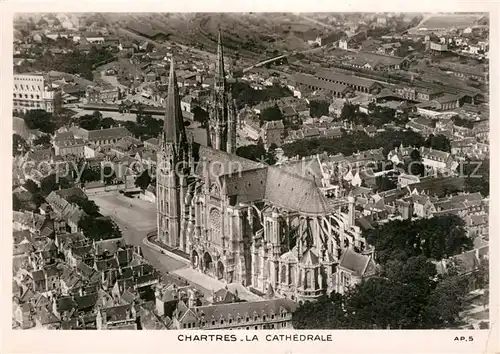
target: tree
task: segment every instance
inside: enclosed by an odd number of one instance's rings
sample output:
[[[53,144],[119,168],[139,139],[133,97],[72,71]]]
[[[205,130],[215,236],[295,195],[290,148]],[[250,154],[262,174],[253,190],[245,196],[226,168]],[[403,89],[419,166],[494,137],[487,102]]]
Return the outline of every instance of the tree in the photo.
[[[410,159],[407,164],[405,168],[408,174],[415,176],[423,176],[425,173],[425,167],[422,163],[422,160],[419,149],[414,149],[410,154]]]
[[[482,289],[488,289],[489,287],[489,261],[487,258],[483,258],[485,259],[482,259],[478,268],[474,273],[474,277],[476,285],[477,288]]]
[[[38,186],[33,180],[29,179],[25,182],[24,187],[26,190],[32,194],[34,194],[40,192],[40,188]]]
[[[99,117],[94,114],[92,115],[84,115],[79,118],[77,122],[78,126],[83,129],[90,130],[95,130],[100,129],[101,125],[101,122]]]
[[[397,188],[397,183],[392,179],[386,176],[377,176],[375,182],[376,180],[377,191],[382,192],[380,191],[384,191],[391,190]]]
[[[47,26],[48,24],[48,22],[43,18],[42,18],[37,22],[37,26],[41,27],[43,26]]]
[[[266,151],[263,145],[259,144],[252,144],[254,145],[250,145],[242,146],[237,148],[236,153],[238,156],[246,158],[255,161],[262,162],[260,161],[265,161],[266,155]]]
[[[24,203],[20,200],[19,199],[16,194],[13,193],[12,196],[12,206],[14,211],[19,211],[24,209],[25,208]]]
[[[468,160],[463,163],[460,168],[461,175],[465,177],[464,186],[464,191],[470,193],[474,193],[479,192],[484,197],[489,197],[489,183],[490,167],[489,158],[481,161],[472,161]]]
[[[19,135],[17,134],[13,134],[13,156],[17,156],[22,154],[25,153],[28,149],[28,145],[26,141]]]
[[[121,232],[118,227],[111,219],[102,217],[95,217],[87,215],[80,219],[78,226],[82,229],[83,234],[88,238],[92,240],[105,240],[110,239],[121,238],[122,236]]]
[[[83,183],[98,181],[101,179],[101,175],[99,170],[98,169],[88,168],[85,166],[83,170],[79,169],[78,170],[78,171],[82,171],[80,178],[80,182]]]
[[[347,328],[348,317],[344,310],[345,302],[345,298],[342,294],[332,293],[331,296],[324,295],[314,302],[307,301],[299,305],[299,306],[292,315],[292,324],[294,329],[343,329]]]
[[[149,186],[151,182],[151,178],[149,175],[148,170],[144,170],[142,174],[138,177],[137,177],[135,181],[135,185],[143,190],[144,190]]]
[[[262,110],[260,117],[261,122],[261,126],[265,121],[276,121],[284,119],[281,111],[280,108],[276,105],[273,106],[269,107]]]
[[[381,225],[377,225],[374,229],[365,231],[363,235],[368,243],[375,247],[377,262],[383,265],[389,261],[395,259],[406,260],[411,257],[416,256],[423,255],[428,258],[439,259],[452,256],[463,252],[472,248],[473,244],[471,239],[465,233],[463,220],[455,215],[449,216],[437,216],[430,219],[424,219],[411,221],[407,220],[393,220]]]
[[[312,100],[310,103],[310,116],[313,117],[318,117],[327,116],[329,113],[329,104],[327,101],[317,100]]]
[[[36,109],[34,110],[30,110],[26,112],[23,118],[28,128],[31,129],[39,130],[44,133],[54,134],[56,127],[55,123],[52,120],[53,117],[52,114],[41,109]]]
[[[445,136],[441,134],[439,134],[435,136],[431,134],[426,140],[424,146],[438,150],[447,152],[451,152],[451,143],[449,139]]]
[[[236,153],[237,155],[254,161],[263,163],[269,165],[274,165],[277,161],[276,155],[274,151],[270,149],[267,152],[261,138],[257,144],[242,146],[236,149]]]
[[[50,145],[51,141],[50,135],[43,135],[37,138],[33,141],[33,145],[43,145],[45,146]]]
[[[107,166],[103,168],[104,182],[107,186],[114,183],[116,179],[116,175],[114,170],[109,166]]]
[[[58,190],[59,188],[64,189],[69,188],[72,186],[71,185],[67,178],[58,176],[54,173],[42,179],[40,188],[41,192],[42,195],[45,196],[49,195],[52,191]]]
[[[72,196],[68,198],[67,199],[68,202],[73,203],[77,205],[88,215],[94,217],[98,217],[102,215],[99,212],[99,208],[95,202],[85,197],[76,196]]]
[[[458,275],[454,275],[450,276],[446,276],[439,282],[438,282],[436,287],[430,294],[425,313],[426,324],[428,328],[454,328],[459,324],[460,318],[460,312],[464,310],[465,300],[467,290],[466,279]]]
[[[206,128],[209,120],[209,116],[208,112],[199,106],[195,106],[192,111],[194,121],[199,122],[202,128]]]
[[[355,119],[359,106],[356,106],[348,102],[346,102],[342,108],[340,116],[341,120],[353,121]]]
[[[106,117],[105,119],[104,117],[100,123],[100,125],[103,129],[107,129],[112,127],[116,125],[116,121],[112,118],[110,117]]]

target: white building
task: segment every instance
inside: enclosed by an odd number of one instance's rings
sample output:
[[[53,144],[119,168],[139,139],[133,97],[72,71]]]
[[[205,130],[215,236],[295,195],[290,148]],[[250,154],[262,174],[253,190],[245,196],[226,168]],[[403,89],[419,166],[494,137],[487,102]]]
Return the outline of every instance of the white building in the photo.
[[[42,74],[31,74],[14,74],[13,101],[13,109],[17,112],[25,112],[36,109],[42,109],[48,112],[53,112],[59,109],[61,102],[61,92],[50,87],[49,86]]]

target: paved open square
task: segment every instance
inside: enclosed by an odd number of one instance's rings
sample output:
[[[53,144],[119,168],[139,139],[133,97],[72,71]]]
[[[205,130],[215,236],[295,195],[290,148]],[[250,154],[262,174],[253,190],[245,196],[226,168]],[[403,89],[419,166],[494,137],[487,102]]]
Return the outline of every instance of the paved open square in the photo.
[[[89,197],[92,200],[100,207],[101,214],[115,218],[121,221],[131,227],[140,232],[146,232],[154,230],[156,227],[156,204],[136,198],[129,198],[117,192],[113,192]]]

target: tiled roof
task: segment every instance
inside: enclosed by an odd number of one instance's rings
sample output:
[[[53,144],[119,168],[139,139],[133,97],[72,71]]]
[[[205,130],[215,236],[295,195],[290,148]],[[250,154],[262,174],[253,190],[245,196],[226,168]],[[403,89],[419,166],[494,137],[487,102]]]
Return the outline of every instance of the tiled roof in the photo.
[[[130,135],[130,132],[124,127],[114,127],[116,128],[112,128],[95,130],[88,131],[88,139],[91,140],[100,140],[119,139],[126,136]]]
[[[151,311],[149,311],[141,307],[141,310],[139,311],[139,315],[141,323],[143,329],[148,330],[164,330],[168,328],[156,317],[156,315]]]
[[[110,322],[120,321],[124,321],[130,318],[131,312],[131,305],[129,304],[125,304],[127,305],[122,305],[118,306],[110,307],[103,309],[102,311],[106,313],[106,316],[105,321]]]
[[[352,90],[347,86],[342,84],[338,84],[321,80],[311,75],[303,74],[298,73],[293,75],[292,76],[293,81],[298,84],[302,85],[311,86],[316,89],[321,89],[331,91],[337,93],[345,93]]]
[[[344,84],[349,85],[364,87],[369,89],[376,85],[381,85],[374,81],[366,79],[352,75],[345,74],[321,68],[316,70],[315,77],[340,82]]]
[[[197,314],[200,319],[203,314],[206,321],[211,321],[213,320],[218,321],[222,318],[227,319],[230,315],[232,319],[236,319],[239,314],[244,322],[247,316],[252,318],[256,314],[261,317],[264,314],[268,316],[272,313],[278,316],[282,311],[286,311],[288,313],[293,313],[298,305],[296,302],[288,299],[272,299],[274,300],[269,300],[250,302],[245,302],[226,304],[222,304],[196,307],[190,312]]]
[[[340,262],[340,266],[344,268],[352,271],[358,276],[363,276],[371,257],[355,252],[352,248],[348,248],[341,257]]]
[[[313,180],[307,179],[276,167],[270,166],[270,167],[247,171],[243,171],[240,175],[236,174],[226,177],[227,191],[228,195],[232,196],[236,196],[238,202],[246,202],[258,200],[266,200],[279,207],[289,210],[312,214],[322,214],[328,212],[328,206],[324,196]]]
[[[316,185],[320,187],[323,176],[318,158],[315,156],[310,158],[299,160],[290,160],[276,166],[281,169],[289,172],[296,175],[315,181]]]

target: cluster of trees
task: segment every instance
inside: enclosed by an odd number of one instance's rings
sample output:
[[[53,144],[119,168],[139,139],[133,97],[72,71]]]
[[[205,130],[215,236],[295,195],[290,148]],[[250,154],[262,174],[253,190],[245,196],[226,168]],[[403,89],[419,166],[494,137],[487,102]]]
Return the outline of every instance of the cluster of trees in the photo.
[[[451,328],[457,326],[460,321],[459,314],[464,308],[468,282],[459,274],[459,265],[449,265],[447,274],[438,276],[436,267],[431,261],[432,257],[438,257],[437,259],[459,253],[471,247],[470,240],[465,236],[462,221],[455,217],[439,217],[412,222],[408,221],[392,221],[368,232],[367,241],[374,242],[380,270],[378,275],[367,279],[349,289],[346,294],[333,293],[329,296],[323,296],[318,302],[302,304],[293,315],[293,327],[299,329],[427,329]]]
[[[79,206],[88,216],[95,217],[100,217],[102,216],[99,211],[99,208],[95,202],[85,197],[78,196],[74,195],[67,198],[67,202],[73,203]]]
[[[22,210],[35,211],[39,209],[39,208],[45,200],[44,196],[42,195],[41,190],[36,184],[36,183],[31,180],[27,180],[23,186],[31,195],[31,200],[20,200],[17,195],[13,193],[13,210],[18,211]]]
[[[143,190],[147,189],[147,188],[153,181],[153,180],[150,176],[148,170],[144,170],[142,174],[136,178],[135,183],[135,185]]]
[[[386,124],[393,123],[399,125],[403,125],[408,122],[409,114],[408,109],[403,109],[401,113],[392,108],[379,106],[372,102],[368,106],[369,115],[359,111],[359,105],[355,105],[350,103],[345,103],[341,111],[340,118],[357,125],[373,125],[378,128],[379,128]]]
[[[121,231],[116,224],[110,218],[102,217],[97,217],[88,215],[81,218],[79,222],[78,226],[82,231],[85,236],[93,240],[102,240],[113,239],[122,237]]]
[[[209,118],[209,114],[206,110],[199,106],[195,106],[192,110],[193,116],[194,121],[199,122],[201,127],[201,128],[205,128],[208,126]]]
[[[237,148],[236,153],[238,156],[252,160],[258,162],[265,163],[269,165],[274,165],[277,161],[277,159],[274,150],[277,147],[273,145],[270,146],[269,150],[266,150],[264,144],[260,138],[257,144],[242,146]]]
[[[238,81],[233,83],[231,88],[232,92],[232,95],[236,101],[237,106],[240,108],[246,105],[255,105],[261,102],[292,96],[294,94],[286,87],[275,85],[263,88],[262,90],[254,90],[247,82]]]
[[[33,145],[38,146],[42,145],[42,148],[49,148],[51,145],[51,139],[50,135],[43,135],[33,140]]]
[[[142,140],[146,140],[150,138],[157,138],[162,130],[163,128],[163,120],[154,118],[149,113],[145,113],[140,107],[136,117],[136,122],[132,121],[119,122],[125,127],[137,138]],[[80,116],[76,122],[79,127],[89,130],[107,129],[118,125],[118,122],[112,118],[108,117],[103,118],[102,112],[96,111],[89,115]]]
[[[455,255],[463,252],[472,248],[472,241],[465,233],[463,220],[457,216],[453,215],[449,216],[441,216],[428,219],[422,219],[414,221],[398,220],[383,224],[365,232],[364,236],[367,242],[375,247],[376,251],[376,260],[379,264],[383,265],[390,261],[395,259],[403,261],[407,260],[412,257],[423,255],[428,258],[437,260]]]
[[[28,151],[29,147],[27,143],[24,138],[17,134],[13,134],[13,156],[18,156]]]
[[[418,148],[422,146],[431,147],[438,150],[449,151],[450,143],[448,139],[442,135],[435,136],[431,135],[426,139],[418,133],[411,131],[398,131],[389,130],[377,133],[373,138],[364,132],[358,131],[350,133],[346,133],[342,136],[337,138],[331,138],[323,137],[312,139],[306,139],[287,144],[282,147],[285,155],[289,157],[293,157],[297,155],[304,157],[325,152],[329,154],[336,154],[341,153],[345,155],[349,155],[361,151],[383,147],[383,153],[385,157],[392,150],[402,144],[406,147],[411,146]]]
[[[44,71],[49,71],[53,70],[65,72],[71,74],[78,74],[82,77],[89,80],[93,80],[93,71],[96,65],[113,59],[113,54],[103,48],[97,48],[96,46],[92,46],[88,53],[82,51],[76,50],[58,55],[53,55],[49,52],[45,52],[42,56],[37,57],[37,61],[35,66],[39,66],[40,69]]]
[[[313,100],[311,101],[310,102],[310,116],[318,118],[324,116],[328,116],[329,114],[329,102],[321,100]]]
[[[469,129],[473,129],[474,125],[472,121],[465,119],[461,118],[457,116],[457,117],[452,118],[453,123],[457,126],[465,127]]]
[[[53,114],[41,109],[36,109],[34,110],[30,110],[25,113],[22,117],[24,120],[26,125],[29,129],[38,130],[44,133],[53,134],[57,128],[57,126],[53,118]]]
[[[397,178],[396,178],[392,176],[387,176],[383,175],[385,176],[379,176],[375,178],[376,188],[377,192],[381,192],[389,190],[392,190],[397,188]]]
[[[329,138],[323,137],[312,139],[302,140],[287,144],[282,147],[286,156],[291,157],[298,155],[301,156],[308,156],[325,152],[329,154],[334,154],[341,153],[345,155],[349,155],[361,151],[383,147],[384,155],[387,155],[389,151],[402,144],[405,146],[422,146],[425,140],[420,134],[410,131],[387,131],[376,134],[373,138],[363,132],[358,131],[349,133],[337,138]]]
[[[460,173],[465,177],[464,185],[464,189],[466,192],[473,193],[480,192],[483,197],[489,197],[490,163],[489,159],[485,159],[481,161],[475,161],[467,160],[462,164]]]
[[[263,109],[260,115],[260,123],[261,127],[266,121],[277,121],[283,119],[283,115],[278,105],[276,105]]]

